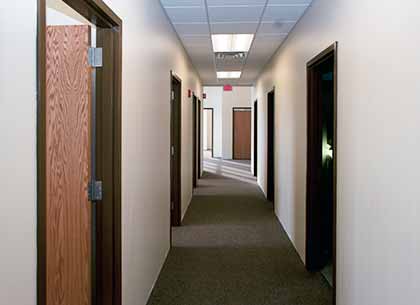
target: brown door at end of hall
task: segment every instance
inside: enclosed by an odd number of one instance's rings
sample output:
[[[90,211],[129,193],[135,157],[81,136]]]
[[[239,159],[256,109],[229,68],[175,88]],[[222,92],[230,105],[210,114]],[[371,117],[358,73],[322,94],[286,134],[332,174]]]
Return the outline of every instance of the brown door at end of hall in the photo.
[[[234,109],[233,114],[233,159],[238,160],[251,160],[251,113],[250,109]]]

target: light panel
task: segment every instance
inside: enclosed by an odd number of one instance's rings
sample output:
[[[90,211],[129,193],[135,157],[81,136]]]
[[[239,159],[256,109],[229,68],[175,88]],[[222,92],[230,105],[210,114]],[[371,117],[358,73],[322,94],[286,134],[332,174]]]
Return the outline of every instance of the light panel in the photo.
[[[241,76],[242,72],[240,71],[221,71],[217,72],[217,78],[220,79],[239,79]]]
[[[216,34],[212,36],[213,50],[215,52],[248,52],[251,46],[252,42],[254,38],[254,34]]]

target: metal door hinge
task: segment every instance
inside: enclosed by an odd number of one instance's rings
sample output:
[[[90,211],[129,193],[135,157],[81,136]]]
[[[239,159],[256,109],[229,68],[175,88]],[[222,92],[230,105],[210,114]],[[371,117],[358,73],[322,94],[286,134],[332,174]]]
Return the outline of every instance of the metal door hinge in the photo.
[[[174,156],[175,154],[175,147],[173,146],[171,146],[171,156]]]
[[[90,181],[88,187],[88,197],[89,201],[101,201],[103,198],[103,190],[102,181]]]
[[[174,210],[174,202],[171,202],[171,210]]]
[[[173,102],[175,99],[175,92],[173,91],[171,91],[171,96]]]
[[[103,65],[103,50],[102,48],[98,48],[90,47],[88,50],[88,61],[90,66],[93,67],[102,67]]]

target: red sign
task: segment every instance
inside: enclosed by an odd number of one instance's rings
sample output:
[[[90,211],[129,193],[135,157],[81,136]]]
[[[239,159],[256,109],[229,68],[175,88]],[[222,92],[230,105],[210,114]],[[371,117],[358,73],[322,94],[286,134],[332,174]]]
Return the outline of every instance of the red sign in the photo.
[[[225,85],[223,88],[224,91],[233,91],[233,89],[232,85]]]
[[[203,93],[203,99],[206,99],[207,96],[206,93]]]

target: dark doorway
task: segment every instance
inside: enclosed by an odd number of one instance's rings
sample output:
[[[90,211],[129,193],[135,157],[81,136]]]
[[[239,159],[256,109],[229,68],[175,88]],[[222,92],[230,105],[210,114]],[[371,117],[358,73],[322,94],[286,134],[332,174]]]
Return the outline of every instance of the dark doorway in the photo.
[[[203,152],[207,152],[211,151],[211,156],[213,159],[214,155],[214,109],[212,108],[204,108],[203,111],[203,118],[204,116],[203,125],[203,135],[205,135],[205,140],[203,144]]]
[[[275,124],[275,89],[268,93],[267,98],[267,199],[274,203],[275,197],[274,193],[275,185],[275,159],[274,146]]]
[[[257,177],[258,163],[258,104],[256,100],[254,103],[254,145],[253,149],[254,153],[254,176]]]
[[[336,43],[308,63],[307,68],[308,94],[307,155],[307,166],[306,237],[306,265],[308,270],[315,271],[321,271],[330,284],[335,288],[335,249],[336,173],[337,145],[336,116],[337,60],[337,45]]]
[[[171,226],[181,226],[181,102],[182,86],[180,78],[171,73],[171,149],[171,160],[170,164],[171,182]]]
[[[201,178],[202,166],[202,160],[201,162],[202,156],[202,104],[201,100],[198,100],[198,119],[197,123],[198,139],[197,159],[198,161],[198,174],[197,178],[199,179]]]
[[[193,139],[192,138],[193,145],[192,149],[193,157],[193,173],[192,177],[193,181],[193,188],[197,188],[197,159],[198,161],[197,154],[197,125],[197,99],[195,95],[193,95],[192,105],[193,129],[192,135]]]
[[[247,107],[234,107],[233,110],[233,160],[251,160],[251,108]]]

